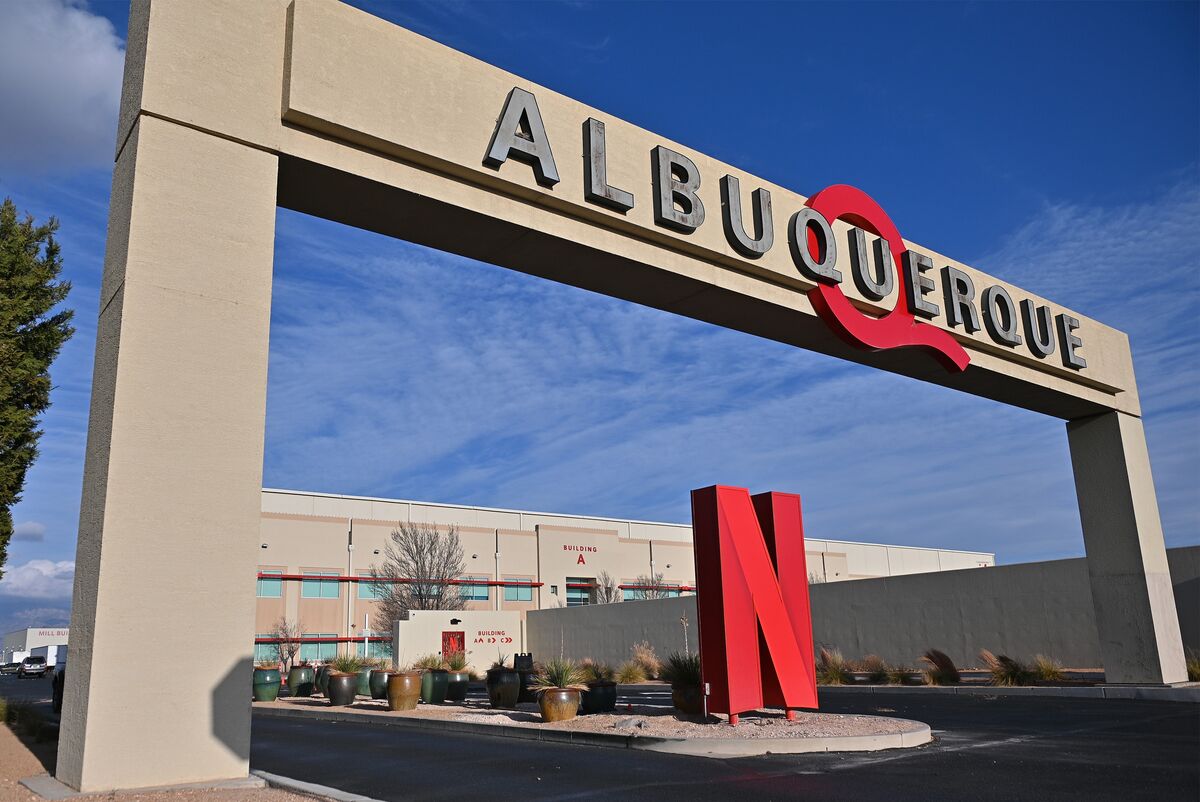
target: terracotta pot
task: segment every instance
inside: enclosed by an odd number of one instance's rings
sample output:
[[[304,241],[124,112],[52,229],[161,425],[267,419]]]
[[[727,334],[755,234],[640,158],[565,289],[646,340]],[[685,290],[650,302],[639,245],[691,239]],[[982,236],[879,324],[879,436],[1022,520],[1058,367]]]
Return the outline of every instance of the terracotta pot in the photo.
[[[486,686],[491,706],[495,708],[515,708],[521,691],[521,677],[519,673],[511,669],[503,668],[495,668],[487,670]]]
[[[575,689],[551,688],[540,691],[538,701],[544,723],[568,720],[576,717],[581,701],[581,692]]]
[[[358,678],[356,674],[336,672],[330,671],[327,678],[327,695],[332,706],[348,706],[354,703],[357,689]]]
[[[431,669],[424,672],[421,679],[421,690],[420,697],[422,702],[433,704],[440,704],[445,702],[448,685],[448,678],[449,672],[443,669]]]
[[[448,671],[448,681],[445,700],[452,702],[461,702],[465,700],[471,678],[470,672],[464,670],[462,671]]]
[[[388,670],[376,669],[372,671],[369,680],[369,688],[371,699],[387,699],[387,685],[389,677],[395,672]]]
[[[278,668],[255,668],[253,675],[253,701],[269,702],[277,699],[282,680],[281,675]]]
[[[582,692],[580,713],[585,714],[591,714],[615,711],[617,700],[617,683],[610,681],[588,682],[588,689]]]
[[[696,686],[680,686],[672,685],[672,699],[674,707],[681,712],[690,715],[699,715],[703,713],[703,695],[700,688]]]
[[[297,666],[290,669],[287,676],[287,684],[292,697],[310,697],[314,691],[315,673],[311,667],[303,666]]]
[[[412,710],[416,708],[420,697],[422,673],[417,671],[391,673],[388,678],[387,689],[388,708],[392,711]]]

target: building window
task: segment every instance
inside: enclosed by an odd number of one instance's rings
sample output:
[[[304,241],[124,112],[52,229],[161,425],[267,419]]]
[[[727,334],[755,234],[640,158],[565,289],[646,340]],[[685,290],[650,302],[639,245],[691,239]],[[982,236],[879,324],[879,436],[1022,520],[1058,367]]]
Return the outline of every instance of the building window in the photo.
[[[339,599],[339,583],[336,579],[339,575],[337,571],[306,571],[302,582],[301,597],[311,599]],[[322,579],[309,577],[333,577],[333,579]]]
[[[567,607],[585,606],[594,603],[593,598],[595,578],[567,577],[566,582],[567,587],[566,598]],[[572,587],[576,585],[582,585],[587,587]]]
[[[282,588],[283,582],[281,578],[260,577],[257,581],[257,586],[256,595],[260,598],[278,598],[282,597]],[[260,574],[268,574],[282,577],[283,570],[260,570]]]
[[[364,644],[360,639],[356,644],[356,654],[358,657],[390,659],[392,655],[392,644],[386,639],[375,639],[382,638],[382,632],[373,631],[366,633],[369,639],[367,646],[368,648],[364,650]]]
[[[375,581],[358,581],[357,598],[361,600],[379,600],[385,598],[392,583]],[[364,575],[366,578],[370,575]]]
[[[460,594],[463,599],[469,601],[487,601],[489,597],[488,577],[484,576],[464,576],[460,579],[466,582],[482,582],[486,584],[463,584],[459,585]]]
[[[254,662],[266,662],[278,659],[278,652],[276,644],[272,643],[256,643],[254,651]],[[257,633],[255,638],[270,638],[274,636],[270,633]]]
[[[642,597],[638,596],[641,591],[627,588],[622,590],[623,596],[623,601],[631,601],[638,600]]]
[[[299,656],[302,661],[316,662],[317,661],[326,662],[333,659],[337,653],[337,643],[332,641],[327,643],[301,643]],[[306,639],[313,638],[337,638],[337,633],[303,633],[302,638]]]
[[[532,600],[533,596],[531,583],[519,586],[506,586],[504,589],[504,601],[528,602]],[[531,581],[527,578],[509,577],[505,577],[505,582],[521,582],[528,583]]]

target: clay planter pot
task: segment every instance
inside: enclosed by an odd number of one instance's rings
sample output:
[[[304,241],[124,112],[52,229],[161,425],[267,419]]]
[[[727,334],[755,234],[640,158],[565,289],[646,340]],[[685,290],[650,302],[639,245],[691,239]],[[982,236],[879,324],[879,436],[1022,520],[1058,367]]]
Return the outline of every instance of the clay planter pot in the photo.
[[[315,690],[323,695],[328,695],[328,675],[330,670],[327,665],[317,666],[315,678]]]
[[[690,715],[699,715],[703,713],[703,695],[700,688],[696,686],[680,686],[672,685],[672,699],[674,707],[681,712]]]
[[[609,681],[589,682],[587,690],[582,691],[581,706],[580,713],[587,714],[610,712],[615,711],[617,700],[617,683]]]
[[[490,703],[493,708],[515,708],[522,689],[521,677],[519,673],[508,668],[498,669],[493,668],[487,671],[486,684]]]
[[[330,671],[327,676],[327,695],[332,706],[348,706],[354,703],[356,695],[358,679],[357,674],[335,672]]]
[[[269,702],[277,699],[282,680],[281,675],[278,668],[255,668],[253,675],[253,701]]]
[[[440,704],[445,702],[447,693],[449,672],[443,669],[433,669],[424,671],[421,678],[421,685],[420,698],[422,702],[433,704]]]
[[[358,695],[371,696],[370,681],[371,673],[376,669],[368,668],[360,670],[357,674],[357,679],[356,692]]]
[[[470,672],[465,671],[448,671],[448,682],[445,697],[445,701],[456,702],[460,702],[464,701],[467,693],[471,677]]]
[[[371,699],[386,699],[388,683],[389,678],[394,672],[388,670],[374,669],[369,678],[369,688]]]
[[[313,694],[315,687],[315,672],[311,667],[303,666],[301,667],[292,667],[288,673],[287,684],[292,697],[309,697]]]
[[[387,683],[387,697],[389,710],[394,711],[412,710],[416,708],[421,695],[421,672],[412,671],[395,673],[389,675]]]
[[[573,689],[552,688],[543,690],[539,693],[538,702],[544,722],[553,722],[569,720],[576,717],[581,701],[581,691]]]

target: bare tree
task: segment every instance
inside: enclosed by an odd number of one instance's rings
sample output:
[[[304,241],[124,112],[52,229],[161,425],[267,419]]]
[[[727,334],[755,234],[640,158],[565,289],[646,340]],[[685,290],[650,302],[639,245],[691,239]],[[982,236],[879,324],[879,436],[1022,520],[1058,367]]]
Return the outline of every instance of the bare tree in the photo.
[[[274,644],[284,674],[288,671],[301,645],[300,641],[302,628],[299,622],[289,622],[285,616],[281,616],[274,625],[270,633],[271,637],[276,640]]]
[[[639,575],[635,583],[637,587],[633,590],[633,599],[638,600],[643,600],[667,598],[670,594],[670,588],[663,582],[663,573],[655,573],[651,575]]]
[[[465,608],[465,599],[458,581],[465,569],[465,559],[457,527],[452,525],[442,532],[433,524],[405,522],[393,531],[385,547],[382,563],[371,567],[371,577],[376,580],[375,591],[381,617],[380,628],[386,632],[391,631],[396,621],[406,620],[410,610],[460,610]]]
[[[596,581],[595,596],[597,604],[604,604],[617,602],[621,600],[622,594],[615,579],[606,571],[601,570],[598,575]]]

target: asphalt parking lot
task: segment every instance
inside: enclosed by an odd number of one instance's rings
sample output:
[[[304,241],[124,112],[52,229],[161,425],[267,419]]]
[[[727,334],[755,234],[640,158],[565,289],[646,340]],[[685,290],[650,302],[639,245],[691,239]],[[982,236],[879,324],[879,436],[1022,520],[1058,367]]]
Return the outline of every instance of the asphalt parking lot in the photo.
[[[1200,705],[1175,702],[896,694],[842,693],[822,698],[823,711],[893,715],[925,721],[934,728],[935,743],[915,749],[838,755],[782,755],[726,760],[354,724],[301,721],[254,716],[251,767],[383,800],[459,800],[463,797],[544,800],[632,799],[663,800],[795,799],[809,796],[829,800],[964,800],[1128,799],[1200,800]],[[651,687],[623,693],[640,703],[670,705],[668,689]]]

